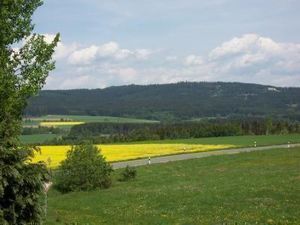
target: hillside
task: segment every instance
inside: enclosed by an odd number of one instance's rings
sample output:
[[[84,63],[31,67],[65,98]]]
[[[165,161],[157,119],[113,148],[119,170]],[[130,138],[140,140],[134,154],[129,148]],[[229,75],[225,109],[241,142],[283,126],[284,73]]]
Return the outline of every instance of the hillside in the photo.
[[[31,99],[30,103],[25,112],[26,115],[37,116],[51,114],[80,115],[94,115],[121,116],[163,120],[168,119],[189,119],[205,117],[228,116],[271,116],[300,119],[300,88],[283,88],[253,84],[216,82],[212,83],[204,82],[181,82],[183,83],[155,85],[131,85],[89,90],[88,89],[70,90],[47,90],[41,91],[39,95]]]

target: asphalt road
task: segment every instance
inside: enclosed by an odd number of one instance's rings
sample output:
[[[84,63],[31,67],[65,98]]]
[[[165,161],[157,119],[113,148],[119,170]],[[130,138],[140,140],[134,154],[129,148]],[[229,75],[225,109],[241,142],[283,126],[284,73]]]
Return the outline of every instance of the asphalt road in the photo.
[[[186,160],[191,159],[202,158],[211,156],[222,155],[228,155],[242,153],[244,152],[261,151],[273,149],[284,148],[300,147],[300,144],[291,144],[289,145],[285,144],[283,145],[264,146],[262,147],[251,147],[243,148],[219,150],[207,152],[189,153],[173,155],[156,157],[151,158],[149,163],[149,158],[118,162],[114,163],[112,163],[113,168],[115,169],[124,168],[128,165],[133,167],[147,165],[152,164],[165,163],[175,161]]]

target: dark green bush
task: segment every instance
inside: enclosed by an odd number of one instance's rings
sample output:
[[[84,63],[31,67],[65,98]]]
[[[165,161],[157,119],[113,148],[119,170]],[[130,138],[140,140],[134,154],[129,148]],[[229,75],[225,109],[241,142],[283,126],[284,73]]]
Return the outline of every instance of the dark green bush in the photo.
[[[111,176],[112,168],[109,163],[107,163],[105,159],[101,154],[97,147],[90,144],[85,144],[83,145],[73,146],[71,150],[67,154],[67,158],[61,163],[55,176],[55,186],[59,191],[63,192],[78,191],[82,191],[93,190],[99,188],[107,188],[111,186]]]
[[[121,176],[122,177],[118,180],[123,181],[127,181],[135,178],[137,174],[137,172],[135,168],[128,166],[122,171]]]

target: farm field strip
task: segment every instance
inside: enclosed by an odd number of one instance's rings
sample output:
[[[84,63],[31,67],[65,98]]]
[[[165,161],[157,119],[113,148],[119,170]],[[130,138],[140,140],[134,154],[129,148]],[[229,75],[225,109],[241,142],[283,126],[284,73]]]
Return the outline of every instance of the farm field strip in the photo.
[[[63,127],[64,126],[72,126],[85,123],[97,122],[102,123],[156,123],[160,121],[142,119],[130,118],[121,117],[99,116],[91,116],[69,115],[47,115],[49,116],[34,117],[24,118],[24,127],[28,127],[45,126]]]
[[[111,162],[158,156],[170,155],[175,154],[195,152],[200,152],[217,150],[233,148],[248,147],[254,146],[254,142],[256,142],[257,146],[274,145],[300,143],[300,134],[290,134],[286,135],[279,135],[257,136],[239,136],[221,137],[205,138],[191,139],[171,140],[153,141],[116,144],[103,144],[97,145],[101,150],[104,156]],[[34,159],[34,162],[40,161],[44,161],[47,163],[51,160],[50,167],[54,168],[58,166],[61,161],[65,159],[67,151],[72,147],[68,145],[62,146],[41,146],[41,154],[37,153]]]
[[[56,138],[60,136],[59,134],[33,134],[29,135],[21,135],[20,137],[20,141],[24,144],[41,143],[46,141],[50,141],[52,139]]]
[[[39,125],[43,127],[52,127],[67,126],[71,126],[83,124],[86,122],[74,121],[66,121],[60,122],[54,121],[52,122],[40,122]]]
[[[239,146],[226,144],[225,145],[217,144],[216,145],[210,144],[127,144],[121,145],[96,145],[109,162],[121,161],[148,157],[168,155],[175,154],[184,153],[199,152],[208,151],[238,147]],[[47,163],[50,167],[54,168],[58,166],[60,162],[66,158],[67,151],[70,150],[71,146],[66,145],[62,146],[40,146],[40,153],[36,153],[33,162],[43,161]]]

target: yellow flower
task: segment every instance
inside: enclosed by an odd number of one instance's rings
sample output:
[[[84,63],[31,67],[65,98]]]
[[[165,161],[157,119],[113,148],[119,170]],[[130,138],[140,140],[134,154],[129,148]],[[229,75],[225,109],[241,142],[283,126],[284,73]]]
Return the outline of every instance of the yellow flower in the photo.
[[[122,144],[112,145],[104,144],[102,145],[96,145],[109,162],[129,160],[132,159],[143,158],[175,154],[183,153],[211,151],[219,149],[224,149],[237,147],[233,145],[226,145],[192,144]],[[67,152],[72,146],[40,146],[41,153],[36,153],[33,162],[43,161],[47,163],[50,167],[54,168],[58,166],[66,157]]]
[[[74,121],[67,121],[63,122],[40,122],[40,124],[38,125],[45,127],[50,127],[65,126],[72,126],[77,125],[84,124],[84,122]]]

